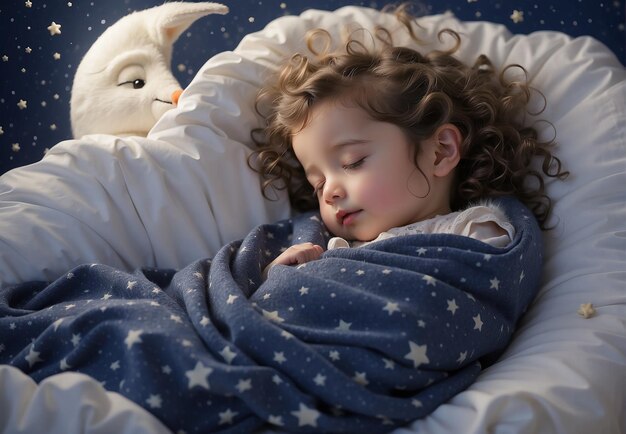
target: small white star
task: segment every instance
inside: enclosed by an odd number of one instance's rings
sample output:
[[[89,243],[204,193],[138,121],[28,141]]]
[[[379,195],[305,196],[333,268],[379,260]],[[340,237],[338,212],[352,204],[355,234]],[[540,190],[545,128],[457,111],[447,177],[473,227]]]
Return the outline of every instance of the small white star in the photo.
[[[115,371],[120,368],[120,364],[119,360],[115,361],[116,362],[111,363],[110,368],[111,370]]]
[[[583,303],[585,304],[581,304],[577,312],[580,315],[586,319],[590,318],[596,314],[596,311],[592,303]]]
[[[329,358],[334,361],[340,360],[340,355],[338,351],[337,350],[333,350],[329,352]]]
[[[79,343],[81,339],[81,338],[80,334],[73,334],[72,337],[71,341],[74,347],[76,347]]]
[[[25,50],[26,53],[29,54],[33,51],[32,50],[30,47],[26,47]]]
[[[386,275],[390,274],[393,271],[389,269],[385,269],[381,271],[383,272],[382,273]]]
[[[282,416],[269,415],[268,419],[268,423],[279,426],[283,426],[284,424],[283,419],[282,421]]]
[[[231,364],[233,360],[236,356],[237,354],[231,350],[229,346],[226,346],[220,353],[220,354],[228,364]]]
[[[227,300],[227,304],[233,304],[234,302],[239,296],[230,294],[229,295]]]
[[[336,330],[343,331],[349,331],[352,324],[353,323],[346,322],[340,319],[339,326],[336,327]]]
[[[27,101],[20,99],[17,104],[18,108],[21,110],[26,109],[27,107]]]
[[[299,292],[301,296],[305,295],[309,293],[309,288],[307,287],[302,286],[299,290]]]
[[[65,306],[65,310],[68,310],[73,308],[77,306],[74,304],[69,304]]]
[[[151,408],[161,408],[162,403],[162,399],[159,395],[155,395],[151,394],[149,398],[146,401]]]
[[[171,374],[172,370],[168,365],[166,365],[162,367],[162,372],[167,375]]]
[[[422,405],[421,401],[417,399],[413,399],[411,402],[413,406],[415,406],[417,408],[421,408],[422,406]]]
[[[426,249],[422,247],[422,248],[417,249],[416,251],[418,254],[418,256],[424,256],[427,251],[427,249]]]
[[[523,11],[514,10],[510,17],[513,22],[516,23],[516,24],[524,21],[524,15]]]
[[[413,362],[415,368],[418,368],[422,364],[429,363],[429,359],[427,356],[427,345],[418,345],[412,341],[409,340],[410,352],[406,354],[404,358],[409,360]]]
[[[61,54],[57,52],[56,51],[53,55],[53,59],[56,60],[60,60],[61,58]]]
[[[29,352],[27,356],[25,356],[25,360],[27,360],[30,368],[31,367],[35,364],[35,363],[44,361],[39,356],[41,353],[34,350],[34,345],[31,345]]]
[[[491,283],[490,289],[494,289],[499,290],[499,286],[500,282],[498,278],[496,277],[492,278],[494,279],[490,279],[490,285]]]
[[[31,8],[32,6],[32,2],[29,0],[28,0],[25,2],[25,6],[28,8]]]
[[[236,386],[235,386],[240,393],[243,393],[244,391],[251,390],[252,388],[251,379],[240,379]]]
[[[319,411],[308,407],[300,402],[298,411],[292,411],[291,414],[298,418],[298,427],[309,425],[313,427],[317,427],[317,420],[320,415]]]
[[[398,303],[388,302],[387,303],[383,309],[383,310],[387,311],[390,316],[395,312],[401,311],[400,310],[398,306]]]
[[[459,307],[456,303],[455,299],[451,299],[453,300],[447,300],[447,304],[448,304],[447,310],[451,312],[454,315],[456,311]]]
[[[384,358],[381,360],[383,360],[385,367],[385,369],[389,369],[391,370],[395,369],[395,363],[394,361],[389,359]]]
[[[204,366],[203,363],[198,361],[195,366],[193,370],[186,371],[185,374],[189,379],[188,386],[189,390],[195,386],[200,386],[206,389],[210,389],[208,381],[208,376],[213,372],[212,368]]]
[[[60,362],[59,367],[60,370],[67,370],[71,368],[71,367],[67,362],[67,358],[63,358]]]
[[[105,293],[101,299],[103,300],[107,300],[111,298],[112,296],[113,295],[109,293]]]
[[[476,315],[478,316],[473,317],[474,323],[475,323],[474,328],[474,330],[478,329],[476,330],[482,331],[482,329],[483,323],[481,319],[480,314]]]
[[[143,330],[139,329],[141,330],[131,330],[129,331],[127,336],[124,341],[127,346],[128,350],[129,349],[136,343],[141,343],[142,341],[140,336],[143,332]]]
[[[136,286],[137,282],[138,281],[129,281],[126,288],[130,290],[131,290]]]
[[[4,134],[3,128],[0,126],[0,135]]]
[[[457,360],[458,363],[461,364],[466,360],[467,356],[467,351],[466,351],[459,353],[459,358]]]
[[[279,384],[283,382],[283,381],[278,375],[274,375],[272,378],[272,382],[278,385]]]
[[[8,62],[9,58],[7,55],[3,55],[2,57],[2,61],[4,62]]]
[[[274,352],[274,356],[273,360],[280,364],[284,363],[287,360],[285,356],[284,357],[284,352]]]
[[[230,408],[223,412],[218,413],[220,419],[218,424],[220,425],[225,424],[232,424],[233,422],[234,417],[240,413],[236,412],[233,412]]]
[[[356,274],[360,276],[365,274],[365,271],[360,269],[356,271]]]
[[[319,386],[325,386],[326,376],[322,375],[318,373],[314,379],[315,384]]]
[[[51,24],[51,25],[47,27],[47,29],[50,33],[51,36],[61,34],[61,25],[56,23],[53,20]]]
[[[425,280],[427,282],[427,286],[428,285],[436,286],[436,279],[433,277],[429,275],[424,275],[421,280]]]
[[[178,315],[171,314],[169,319],[177,323],[182,324],[183,322],[180,316]]]
[[[364,372],[355,372],[353,379],[356,383],[363,386],[368,386],[369,382],[366,377],[366,373]]]
[[[19,144],[20,143],[13,143],[12,146],[12,151],[15,152],[19,152],[21,148]]]
[[[279,316],[278,311],[274,311],[270,312],[265,310],[262,310],[263,316],[268,319],[272,321],[279,322],[284,322],[284,319]]]

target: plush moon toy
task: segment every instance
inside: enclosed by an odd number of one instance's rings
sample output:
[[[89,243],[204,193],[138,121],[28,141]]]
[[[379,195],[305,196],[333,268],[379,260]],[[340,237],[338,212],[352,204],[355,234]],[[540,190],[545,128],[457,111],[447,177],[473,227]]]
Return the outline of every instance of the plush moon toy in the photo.
[[[209,2],[198,3],[172,2],[127,15],[109,27],[92,45],[78,66],[72,88],[70,113],[73,136],[78,138],[87,134],[100,133],[122,136],[135,135],[145,136],[158,119],[168,110],[176,105],[182,89],[170,69],[172,47],[177,38],[197,19],[209,14],[227,14],[228,8],[222,4]]]

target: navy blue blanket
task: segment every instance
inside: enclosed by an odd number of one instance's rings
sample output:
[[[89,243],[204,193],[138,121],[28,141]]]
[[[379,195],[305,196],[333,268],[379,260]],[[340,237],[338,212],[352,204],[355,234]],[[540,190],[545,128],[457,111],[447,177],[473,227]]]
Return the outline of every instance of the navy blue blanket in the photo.
[[[250,433],[268,423],[292,432],[385,432],[427,414],[475,381],[483,362],[492,360],[507,346],[519,317],[537,293],[541,263],[541,234],[531,213],[514,199],[503,199],[501,203],[518,232],[510,247],[499,249],[469,238],[446,234],[416,235],[387,239],[361,248],[326,251],[321,259],[298,267],[275,266],[264,284],[260,276],[264,267],[288,245],[308,241],[324,245],[329,237],[317,215],[309,214],[253,230],[246,239],[226,245],[212,260],[200,260],[179,271],[144,269],[131,274],[98,264],[79,266],[52,283],[25,283],[0,292],[0,363],[15,365],[37,381],[65,370],[84,372],[150,411],[174,431],[197,432]]]

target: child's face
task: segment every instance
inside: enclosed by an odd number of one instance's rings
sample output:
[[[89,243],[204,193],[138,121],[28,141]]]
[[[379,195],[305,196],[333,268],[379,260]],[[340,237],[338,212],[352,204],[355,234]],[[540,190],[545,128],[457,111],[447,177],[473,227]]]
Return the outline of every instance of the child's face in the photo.
[[[429,152],[420,152],[418,163],[424,174],[417,169],[412,158],[413,147],[402,130],[397,125],[372,120],[363,109],[333,101],[321,101],[314,106],[307,127],[293,135],[293,148],[296,156],[304,168],[309,182],[315,188],[323,221],[332,233],[350,240],[370,241],[389,228],[405,225],[449,212],[447,201],[435,200],[425,176],[432,185],[433,177]],[[426,140],[421,147],[430,148],[431,144]]]

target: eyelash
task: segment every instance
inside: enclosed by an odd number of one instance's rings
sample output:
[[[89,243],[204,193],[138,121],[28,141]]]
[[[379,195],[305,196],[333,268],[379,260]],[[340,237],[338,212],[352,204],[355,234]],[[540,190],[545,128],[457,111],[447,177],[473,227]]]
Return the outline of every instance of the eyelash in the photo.
[[[345,170],[353,170],[358,168],[366,161],[364,160],[368,157],[364,157],[352,163],[345,165],[341,166]],[[324,184],[324,182],[320,182],[317,186],[314,187],[313,195],[316,196],[322,191]]]

